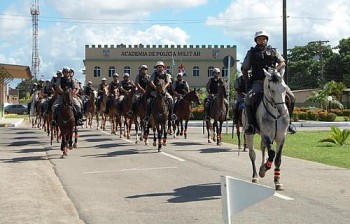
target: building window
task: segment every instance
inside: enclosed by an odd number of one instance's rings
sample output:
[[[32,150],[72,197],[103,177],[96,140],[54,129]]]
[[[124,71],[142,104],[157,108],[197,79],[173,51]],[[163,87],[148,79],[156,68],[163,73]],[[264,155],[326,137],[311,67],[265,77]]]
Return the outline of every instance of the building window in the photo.
[[[222,77],[228,77],[228,70],[225,66],[223,67],[222,68]]]
[[[99,66],[95,66],[94,69],[94,77],[100,77],[101,75],[101,68]]]
[[[214,67],[213,66],[209,66],[208,69],[208,77],[209,77],[213,76],[212,71],[213,73]]]
[[[124,69],[124,73],[129,73],[127,74],[131,75],[131,70],[130,66],[125,66]]]
[[[198,66],[194,66],[193,69],[193,76],[195,77],[199,77],[199,74],[200,70]]]
[[[114,66],[110,66],[109,68],[108,77],[112,77],[114,73],[115,75],[116,72],[116,68]]]

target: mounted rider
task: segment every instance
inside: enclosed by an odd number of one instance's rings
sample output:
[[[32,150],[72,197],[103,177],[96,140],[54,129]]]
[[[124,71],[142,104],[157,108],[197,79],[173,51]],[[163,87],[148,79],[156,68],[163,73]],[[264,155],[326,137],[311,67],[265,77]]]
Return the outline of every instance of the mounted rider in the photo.
[[[141,65],[139,69],[139,73],[135,78],[135,82],[134,82],[137,89],[137,90],[134,95],[133,95],[131,108],[127,114],[128,116],[132,116],[136,109],[136,106],[139,102],[142,97],[146,92],[147,85],[149,84],[150,80],[150,75],[146,72],[148,72],[148,66],[146,65]]]
[[[73,96],[74,96],[77,90],[77,85],[73,79],[72,78],[71,73],[71,69],[68,67],[64,67],[62,70],[63,76],[59,78],[57,78],[57,81],[55,85],[55,91],[57,92],[58,96],[54,103],[53,104],[52,108],[53,116],[54,114],[53,119],[51,123],[52,126],[55,126],[57,122],[59,113],[58,109],[59,107],[63,102],[63,95],[64,91],[68,88],[71,88],[73,91]],[[73,106],[73,110],[77,126],[78,125],[82,125],[84,120],[85,119],[82,119],[83,116],[81,110],[81,104],[76,97],[73,97]]]
[[[149,95],[149,97],[147,102],[146,117],[143,119],[147,122],[148,122],[151,110],[151,103],[152,99],[156,97],[156,87],[155,82],[160,79],[164,80],[165,82],[165,88],[166,90],[171,83],[171,75],[166,72],[164,62],[160,61],[158,61],[155,65],[156,71],[151,75],[150,80],[150,87],[152,90]],[[172,96],[167,91],[165,94],[167,104],[168,102],[169,112],[171,120],[176,120],[176,116],[174,113],[174,105]]]
[[[225,81],[220,77],[219,78],[220,73],[221,73],[219,68],[214,68],[212,72],[212,76],[209,80],[206,85],[206,88],[208,95],[204,102],[205,102],[204,106],[205,116],[204,120],[210,120],[210,110],[211,104],[214,98],[218,93],[218,89],[219,85],[224,85]],[[228,95],[225,89],[225,98],[226,114],[228,111],[228,104],[227,97]]]
[[[102,78],[101,81],[101,82],[98,87],[97,94],[96,107],[97,111],[101,110],[100,109],[101,104],[103,97],[104,94],[106,93],[108,86],[106,78]]]
[[[175,105],[174,107],[176,111],[176,108],[179,106],[177,105],[181,98],[182,99],[188,92],[189,94],[189,86],[187,82],[183,79],[183,73],[181,72],[177,74],[177,80],[173,82],[172,87],[173,97]]]
[[[84,89],[84,93],[85,99],[83,101],[83,105],[85,113],[87,109],[88,104],[87,106],[87,104],[90,98],[91,94],[94,94],[94,91],[96,91],[92,86],[92,81],[88,81],[87,85]]]
[[[246,55],[241,69],[245,80],[248,87],[248,83],[251,84],[251,89],[247,93],[245,97],[245,109],[247,117],[248,122],[245,132],[247,134],[255,134],[254,122],[255,124],[255,115],[252,108],[252,96],[258,93],[263,91],[263,86],[265,75],[263,69],[274,68],[278,71],[280,71],[282,75],[284,74],[285,60],[276,48],[272,48],[271,46],[267,46],[267,44],[269,37],[268,33],[264,31],[259,31],[255,33],[254,39],[256,46],[251,48]],[[294,95],[288,87],[287,89],[287,94],[291,101],[291,105],[288,109],[291,118],[294,109],[294,105],[295,99]],[[288,131],[293,134],[296,132],[294,127],[290,124]],[[249,80],[248,70],[251,70],[252,74]]]
[[[118,73],[114,73],[113,75],[113,79],[108,86],[108,95],[106,103],[105,113],[108,114],[109,114],[109,111],[112,104],[118,95],[118,91],[120,83],[119,82],[119,75]]]
[[[133,88],[135,88],[134,82],[131,80],[130,79],[130,74],[128,73],[124,73],[123,75],[123,79],[120,83],[119,87],[119,91],[120,97],[119,95],[118,103],[117,107],[119,111],[122,110],[121,106],[122,106],[121,102],[125,99],[126,96],[130,93]]]

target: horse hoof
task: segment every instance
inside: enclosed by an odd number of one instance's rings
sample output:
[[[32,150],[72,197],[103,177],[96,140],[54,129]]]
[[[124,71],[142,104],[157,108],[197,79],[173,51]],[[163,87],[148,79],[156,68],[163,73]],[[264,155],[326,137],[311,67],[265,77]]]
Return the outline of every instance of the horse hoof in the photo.
[[[162,152],[162,148],[158,148],[158,152]]]
[[[257,178],[252,178],[252,183],[259,183],[259,179]]]
[[[208,143],[211,143],[211,141],[212,140],[208,139]]]
[[[283,191],[284,189],[283,185],[280,183],[275,183],[275,190],[279,191]]]
[[[153,142],[153,146],[156,146],[157,145],[156,142]]]
[[[73,146],[73,148],[77,148],[77,143],[74,143]]]
[[[217,145],[220,146],[221,144],[221,142],[217,141]]]
[[[265,177],[266,171],[265,171],[261,169],[260,168],[259,175],[262,179],[263,178]]]

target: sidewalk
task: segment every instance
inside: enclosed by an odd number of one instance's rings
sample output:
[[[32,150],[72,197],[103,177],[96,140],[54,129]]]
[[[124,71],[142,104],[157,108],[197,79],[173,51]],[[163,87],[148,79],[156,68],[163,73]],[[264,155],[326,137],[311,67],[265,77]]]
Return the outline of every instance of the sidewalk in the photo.
[[[24,121],[24,119],[22,118],[3,118],[1,119],[0,120],[0,127],[16,127]]]

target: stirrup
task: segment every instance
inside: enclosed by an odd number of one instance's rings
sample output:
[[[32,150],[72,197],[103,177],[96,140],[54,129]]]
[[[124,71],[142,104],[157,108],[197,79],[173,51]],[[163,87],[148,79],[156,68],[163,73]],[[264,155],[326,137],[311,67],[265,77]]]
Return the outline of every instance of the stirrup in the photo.
[[[296,133],[296,129],[295,125],[291,124],[290,124],[288,128],[288,132],[292,134],[295,134]]]
[[[130,109],[127,113],[128,116],[132,116],[133,115],[133,111],[131,110]]]
[[[174,114],[171,115],[171,120],[175,121],[177,118],[178,117]]]
[[[149,116],[145,116],[144,119],[145,122],[148,122],[149,120]]]
[[[245,134],[255,134],[255,127],[251,124],[249,124],[245,130]]]
[[[79,127],[80,126],[84,124],[82,119],[78,119],[76,123]]]
[[[54,120],[51,121],[51,126],[56,126],[56,121]]]
[[[208,115],[206,115],[204,119],[204,121],[209,121],[210,120],[210,116]]]

